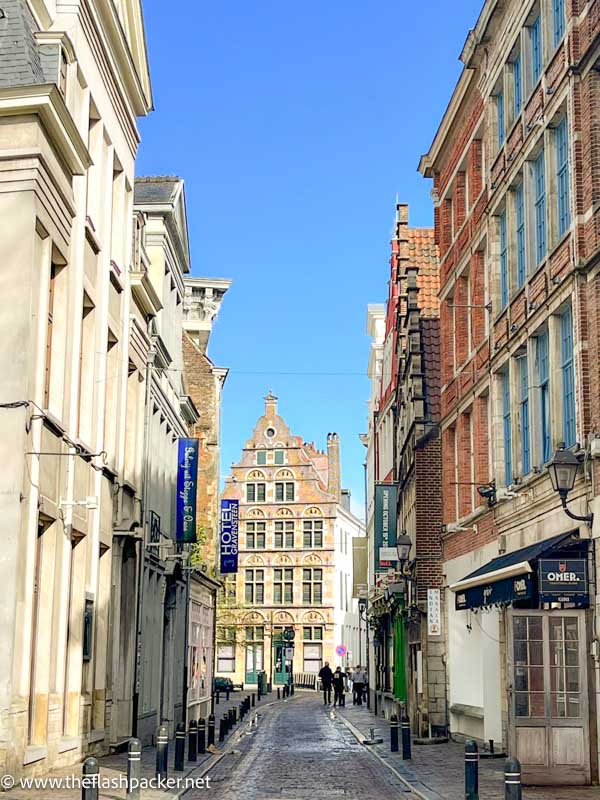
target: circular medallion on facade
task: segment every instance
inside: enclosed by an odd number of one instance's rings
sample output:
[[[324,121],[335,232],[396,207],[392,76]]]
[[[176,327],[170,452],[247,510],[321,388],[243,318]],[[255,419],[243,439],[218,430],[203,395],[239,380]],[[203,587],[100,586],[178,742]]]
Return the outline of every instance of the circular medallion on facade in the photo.
[[[273,438],[276,434],[276,432],[274,428],[270,427],[266,429],[265,434],[268,438]]]

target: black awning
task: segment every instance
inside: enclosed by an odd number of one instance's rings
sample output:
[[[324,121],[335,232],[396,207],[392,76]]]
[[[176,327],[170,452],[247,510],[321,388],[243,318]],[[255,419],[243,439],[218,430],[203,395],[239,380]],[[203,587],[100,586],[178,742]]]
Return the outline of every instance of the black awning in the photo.
[[[534,567],[531,562],[536,562],[541,557],[566,548],[571,544],[587,547],[587,542],[573,537],[575,532],[571,531],[497,557],[481,567],[450,587],[456,596],[456,610],[462,610],[490,606],[498,603],[505,604],[520,600],[531,600],[535,591]]]

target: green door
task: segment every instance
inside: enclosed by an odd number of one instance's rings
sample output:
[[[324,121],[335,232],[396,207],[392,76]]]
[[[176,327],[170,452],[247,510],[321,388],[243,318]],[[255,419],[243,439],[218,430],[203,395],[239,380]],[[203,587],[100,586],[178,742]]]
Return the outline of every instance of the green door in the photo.
[[[256,684],[258,681],[258,672],[262,671],[263,667],[263,645],[260,643],[246,644],[246,656],[245,679],[245,683]]]
[[[283,684],[287,683],[287,675],[285,661],[285,643],[277,641],[274,642],[273,650],[274,684]]]

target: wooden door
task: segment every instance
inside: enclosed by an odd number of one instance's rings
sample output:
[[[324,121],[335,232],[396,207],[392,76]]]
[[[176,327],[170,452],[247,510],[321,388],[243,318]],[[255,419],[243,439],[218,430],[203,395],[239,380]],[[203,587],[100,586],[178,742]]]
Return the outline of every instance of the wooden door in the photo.
[[[521,762],[524,783],[532,785],[555,784],[586,784],[590,782],[589,723],[587,683],[585,620],[583,612],[569,611],[537,612],[533,610],[511,613],[509,646],[510,750]]]

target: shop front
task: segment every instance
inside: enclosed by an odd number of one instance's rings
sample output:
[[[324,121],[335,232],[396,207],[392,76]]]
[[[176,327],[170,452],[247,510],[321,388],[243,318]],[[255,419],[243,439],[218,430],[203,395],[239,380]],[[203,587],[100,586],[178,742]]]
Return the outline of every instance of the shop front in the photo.
[[[589,576],[591,563],[588,540],[579,539],[576,532],[570,532],[495,558],[450,587],[455,594],[455,610],[476,613],[494,608],[503,610],[504,617],[508,750],[521,761],[524,783],[535,785],[589,784],[596,769],[590,734],[590,720],[596,717],[591,705],[594,699],[588,684],[591,670],[590,650],[592,625]]]

